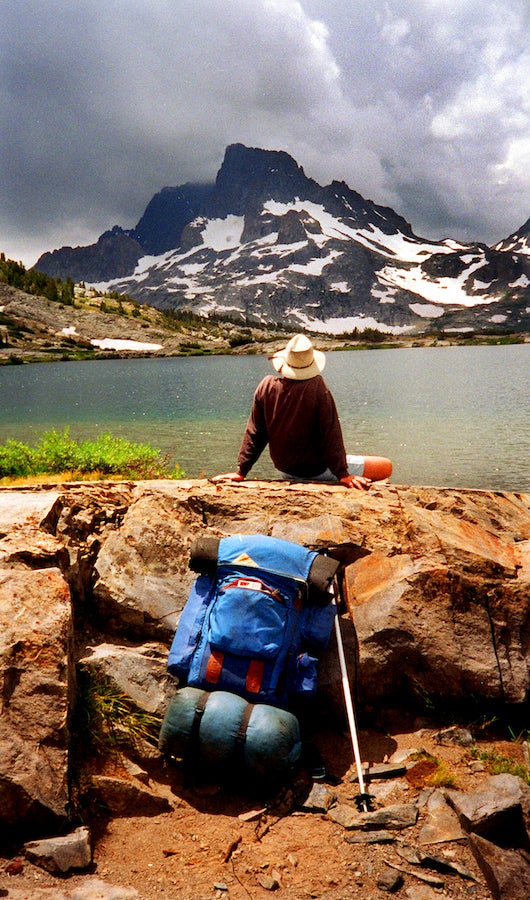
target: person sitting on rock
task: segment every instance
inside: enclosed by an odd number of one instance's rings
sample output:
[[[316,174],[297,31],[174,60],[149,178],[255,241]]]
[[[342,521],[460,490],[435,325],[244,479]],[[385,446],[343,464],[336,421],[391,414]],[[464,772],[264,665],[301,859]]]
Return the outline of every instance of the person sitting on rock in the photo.
[[[268,443],[272,463],[285,479],[301,482],[339,483],[349,488],[368,489],[372,482],[388,478],[392,472],[392,461],[383,457],[346,455],[342,432],[334,399],[321,374],[325,366],[325,353],[315,350],[310,339],[304,334],[296,334],[281,351],[277,351],[270,359],[278,375],[267,375],[257,386],[238,457],[238,470],[215,476],[212,481],[243,481]]]

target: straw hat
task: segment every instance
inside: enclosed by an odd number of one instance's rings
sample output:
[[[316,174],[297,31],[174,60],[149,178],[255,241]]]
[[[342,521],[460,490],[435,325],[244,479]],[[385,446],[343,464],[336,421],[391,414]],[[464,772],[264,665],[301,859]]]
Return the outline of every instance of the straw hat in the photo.
[[[277,352],[270,358],[274,367],[278,373],[287,378],[295,380],[307,380],[319,374],[325,368],[325,353],[315,350],[309,338],[302,334],[296,334],[288,343],[285,348]]]

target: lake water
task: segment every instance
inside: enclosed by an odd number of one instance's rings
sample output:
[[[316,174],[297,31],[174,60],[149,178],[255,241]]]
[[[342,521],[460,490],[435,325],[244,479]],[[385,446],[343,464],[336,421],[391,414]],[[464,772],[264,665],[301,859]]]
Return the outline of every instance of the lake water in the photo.
[[[393,483],[530,491],[530,345],[425,348],[328,353],[324,376],[336,399],[348,452],[391,456],[394,466]],[[72,438],[83,439],[108,431],[135,441],[147,442],[169,454],[171,463],[178,462],[190,477],[208,476],[234,468],[255,385],[273,368],[264,356],[223,356],[182,358],[85,361],[0,367],[0,444],[10,437],[33,444],[45,429],[69,427]],[[275,476],[266,450],[253,472],[256,477]]]

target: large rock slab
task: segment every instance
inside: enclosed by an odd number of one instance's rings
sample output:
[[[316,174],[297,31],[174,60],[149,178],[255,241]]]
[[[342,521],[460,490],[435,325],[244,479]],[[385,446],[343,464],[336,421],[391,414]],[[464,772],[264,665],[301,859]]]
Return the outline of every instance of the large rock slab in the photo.
[[[109,629],[121,633],[158,639],[167,637],[173,633],[195,576],[188,568],[189,552],[193,537],[202,532],[200,515],[192,510],[181,495],[176,498],[160,493],[142,497],[130,506],[119,530],[111,533],[105,541],[96,561],[93,596],[99,615]]]
[[[407,521],[407,538],[389,554],[376,551],[354,562],[346,571],[345,592],[348,608],[355,623],[359,644],[359,673],[361,690],[367,695],[387,698],[422,692],[461,699],[474,695],[517,704],[526,701],[530,684],[530,663],[527,651],[530,629],[530,581],[528,569],[528,534],[530,519],[527,499],[489,496],[492,502],[485,507],[486,494],[453,492],[453,507],[437,509],[420,506],[409,505],[410,490],[403,493],[403,513]]]
[[[31,491],[3,491],[0,495],[0,537],[19,527],[24,523],[31,521],[37,526],[53,506],[59,495],[58,491]]]
[[[108,537],[97,558],[94,597],[101,616],[119,631],[170,640],[194,577],[187,567],[191,541],[199,534],[223,535],[259,531],[314,547],[348,546],[350,559],[357,560],[346,569],[345,599],[357,632],[359,651],[359,689],[367,700],[396,698],[417,691],[458,698],[476,695],[520,704],[526,697],[530,686],[530,667],[526,649],[530,631],[530,498],[526,495],[381,486],[365,494],[328,486],[244,482],[240,485],[210,485],[203,482],[161,483],[139,487],[119,530]]]
[[[31,830],[57,820],[66,820],[69,797],[68,791],[69,715],[72,704],[74,683],[72,611],[69,588],[60,571],[55,568],[34,571],[24,568],[0,570],[0,670],[2,689],[2,714],[0,718],[0,827],[24,821]]]

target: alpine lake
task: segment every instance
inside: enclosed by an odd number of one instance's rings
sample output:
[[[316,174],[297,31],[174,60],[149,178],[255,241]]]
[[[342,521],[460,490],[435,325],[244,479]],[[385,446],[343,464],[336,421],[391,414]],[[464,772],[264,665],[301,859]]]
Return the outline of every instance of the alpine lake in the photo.
[[[324,378],[335,396],[348,453],[390,456],[394,466],[392,483],[530,492],[530,344],[509,345],[429,347],[328,352]],[[235,468],[240,442],[257,382],[273,370],[265,355],[116,359],[0,367],[0,444],[10,438],[34,444],[44,431],[68,429],[75,440],[91,439],[106,432],[158,448],[172,466],[179,464],[189,478],[206,477]],[[266,450],[248,477],[277,478]]]

